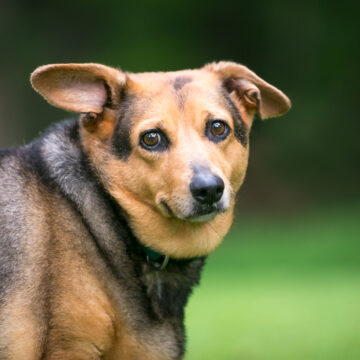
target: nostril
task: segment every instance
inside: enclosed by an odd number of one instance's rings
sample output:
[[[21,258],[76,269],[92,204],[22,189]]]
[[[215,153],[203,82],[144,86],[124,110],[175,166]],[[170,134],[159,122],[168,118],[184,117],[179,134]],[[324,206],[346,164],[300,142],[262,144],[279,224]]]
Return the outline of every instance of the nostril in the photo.
[[[220,199],[223,193],[224,189],[224,184],[223,180],[219,177],[217,175],[217,181],[216,179],[217,185],[215,188],[215,201],[221,200]]]
[[[206,197],[207,195],[207,190],[205,187],[204,189],[200,189],[197,195],[201,197]]]
[[[224,189],[223,186],[218,186],[216,189],[216,195],[220,197],[221,197]]]

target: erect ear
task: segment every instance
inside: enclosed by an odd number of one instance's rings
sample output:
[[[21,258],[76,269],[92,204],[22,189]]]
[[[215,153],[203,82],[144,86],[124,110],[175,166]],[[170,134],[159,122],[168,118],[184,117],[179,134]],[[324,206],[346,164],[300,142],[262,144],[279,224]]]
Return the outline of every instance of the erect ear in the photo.
[[[223,81],[224,86],[230,93],[235,92],[239,100],[243,102],[244,106],[250,111],[255,112],[257,111],[262,119],[283,115],[290,109],[291,103],[288,97],[282,92],[259,77],[245,66],[231,62],[222,61],[217,63],[212,63],[205,66],[204,69],[217,73]]]
[[[118,70],[104,65],[91,63],[85,64],[59,64],[45,65],[38,68],[31,74],[31,83],[34,89],[38,92],[51,104],[55,106],[72,112],[85,113],[91,112],[98,114],[102,112],[104,107],[114,107],[119,99],[119,94],[125,82],[125,75]]]

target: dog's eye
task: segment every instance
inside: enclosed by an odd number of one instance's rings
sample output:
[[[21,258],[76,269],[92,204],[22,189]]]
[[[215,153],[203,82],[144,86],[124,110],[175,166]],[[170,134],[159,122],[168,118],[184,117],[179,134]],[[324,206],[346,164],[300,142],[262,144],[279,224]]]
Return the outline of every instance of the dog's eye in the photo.
[[[230,128],[228,124],[225,121],[216,119],[214,120],[207,121],[205,133],[206,131],[206,136],[211,140],[215,142],[219,142],[224,140],[228,135],[230,132]]]
[[[141,134],[140,139],[140,145],[147,150],[155,151],[161,151],[165,150],[168,146],[169,142],[167,139],[166,135],[159,130],[157,129],[153,129],[145,132]]]
[[[226,125],[222,122],[218,121],[214,121],[211,125],[211,126],[210,130],[212,134],[216,136],[220,136],[223,135],[226,129]]]
[[[142,140],[146,146],[153,147],[157,146],[161,140],[160,134],[156,132],[150,132],[143,135]]]

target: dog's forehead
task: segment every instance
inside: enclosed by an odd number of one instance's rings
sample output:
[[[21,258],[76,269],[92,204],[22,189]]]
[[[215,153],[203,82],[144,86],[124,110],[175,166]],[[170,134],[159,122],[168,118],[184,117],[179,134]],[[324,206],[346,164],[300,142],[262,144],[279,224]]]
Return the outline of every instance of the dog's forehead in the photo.
[[[130,74],[131,84],[131,91],[134,96],[144,106],[141,106],[143,110],[148,109],[148,111],[165,111],[170,108],[175,108],[180,111],[191,108],[195,105],[201,107],[210,102],[217,104],[221,104],[221,82],[216,75],[208,71],[202,70],[185,70],[173,72]]]
[[[159,91],[164,91],[168,90],[177,92],[182,90],[186,87],[187,90],[191,90],[191,88],[199,88],[203,87],[208,88],[217,86],[219,82],[218,78],[211,72],[203,70],[181,70],[183,71],[165,72],[157,72],[135,73],[129,74],[130,77],[143,92],[156,93]]]

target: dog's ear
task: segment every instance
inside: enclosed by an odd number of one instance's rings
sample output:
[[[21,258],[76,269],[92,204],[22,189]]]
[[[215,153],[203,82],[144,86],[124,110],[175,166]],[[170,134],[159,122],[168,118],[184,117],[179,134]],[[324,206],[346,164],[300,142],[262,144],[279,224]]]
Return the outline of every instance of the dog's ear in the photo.
[[[86,64],[54,64],[42,66],[36,69],[31,76],[31,83],[34,89],[42,95],[50,104],[68,111],[82,113],[94,113],[98,114],[102,112],[104,107],[114,107],[119,99],[120,92],[126,81],[126,75],[120,71],[104,65],[92,63]]]
[[[231,62],[222,61],[217,63],[212,63],[205,66],[204,69],[217,73],[222,80],[225,88],[230,94],[234,92],[238,98],[249,112],[252,113],[258,112],[258,113],[262,119],[283,115],[290,109],[291,103],[288,97],[282,92],[259,77],[245,66]]]

